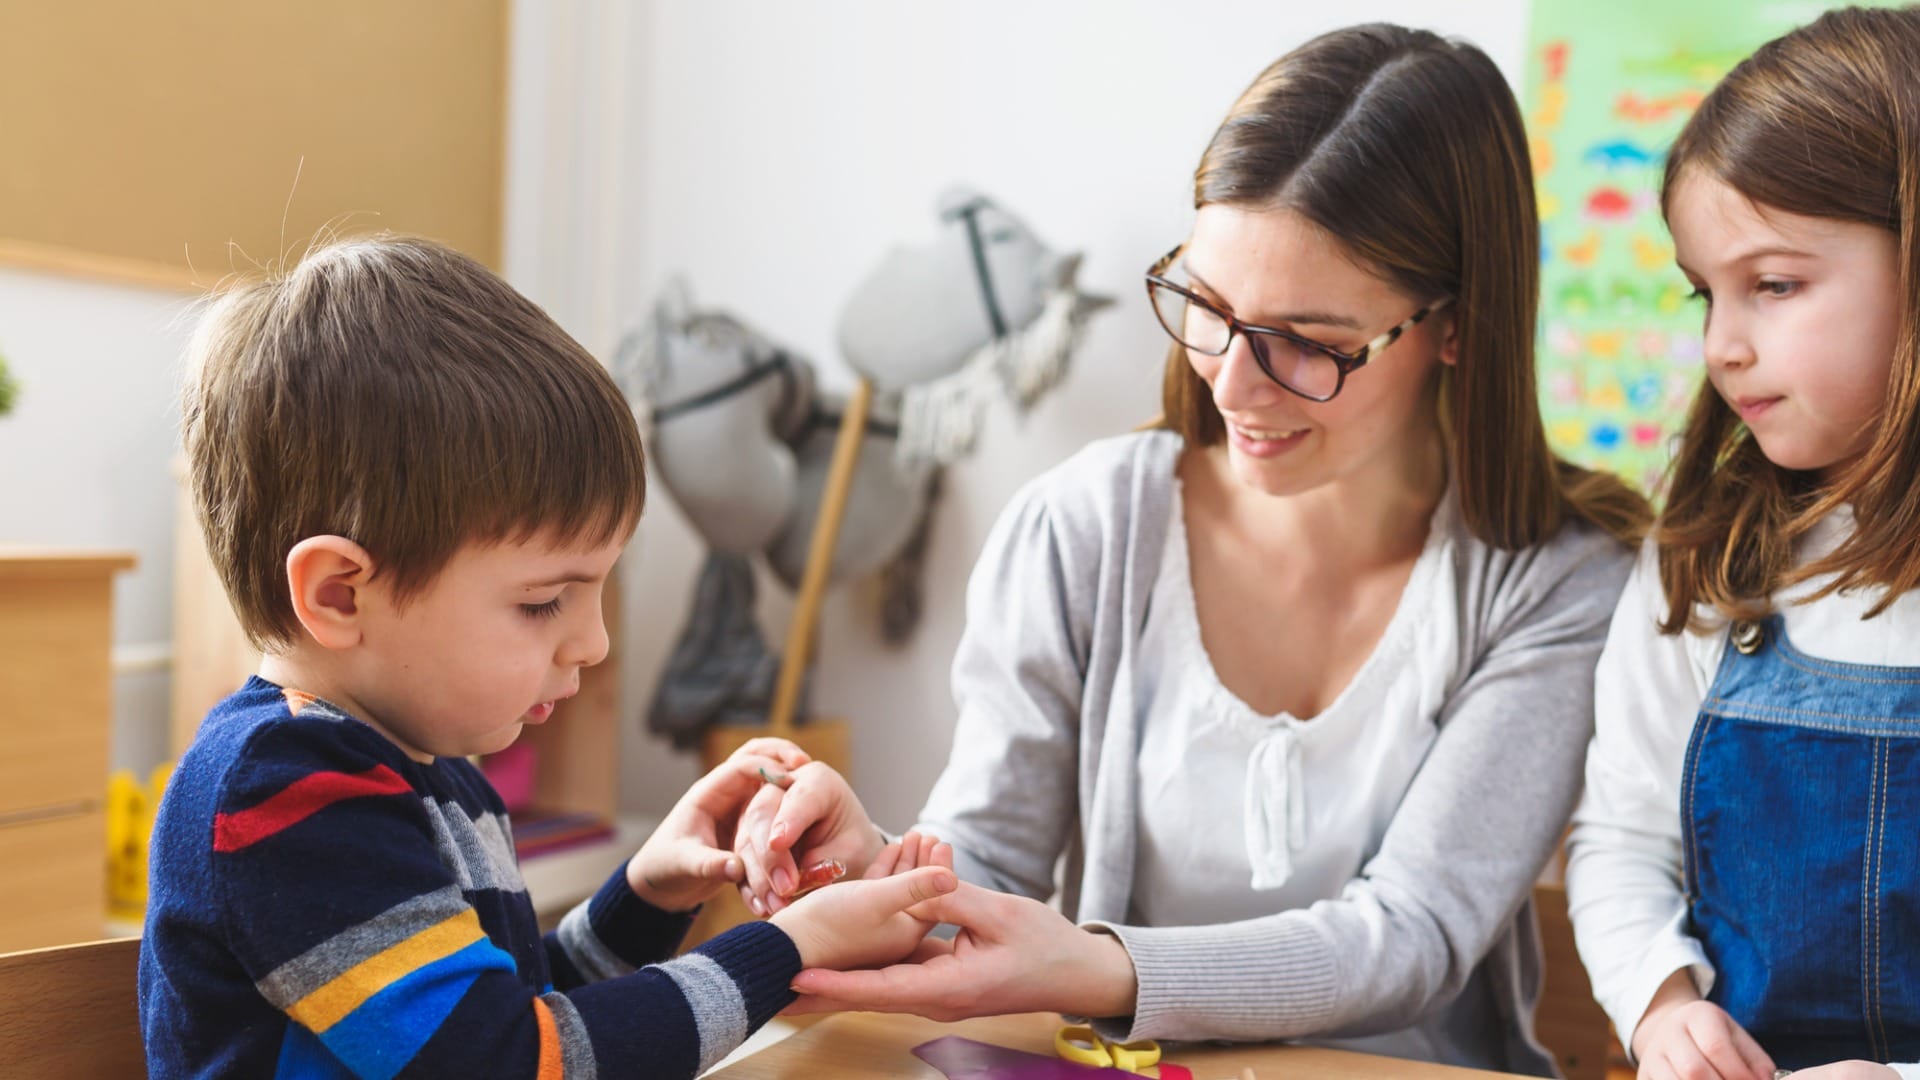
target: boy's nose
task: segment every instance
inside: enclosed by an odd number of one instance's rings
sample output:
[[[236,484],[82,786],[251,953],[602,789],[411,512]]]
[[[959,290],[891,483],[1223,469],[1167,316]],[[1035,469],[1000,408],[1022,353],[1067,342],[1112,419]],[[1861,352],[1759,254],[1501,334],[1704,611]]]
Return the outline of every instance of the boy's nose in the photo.
[[[566,638],[558,659],[563,666],[585,667],[597,664],[604,660],[610,649],[610,637],[607,631],[602,613],[596,610],[582,624],[579,630]]]

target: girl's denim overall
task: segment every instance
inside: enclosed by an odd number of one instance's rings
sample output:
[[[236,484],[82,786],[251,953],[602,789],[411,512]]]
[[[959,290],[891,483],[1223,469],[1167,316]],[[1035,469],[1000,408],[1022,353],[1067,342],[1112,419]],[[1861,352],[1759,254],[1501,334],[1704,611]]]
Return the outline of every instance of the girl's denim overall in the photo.
[[[1920,670],[1822,661],[1794,650],[1778,614],[1760,623],[1735,623],[1723,661],[1696,720],[1684,767],[1681,809],[1691,923],[1717,973],[1709,999],[1724,1008],[1786,1069],[1851,1058],[1920,1061]]]

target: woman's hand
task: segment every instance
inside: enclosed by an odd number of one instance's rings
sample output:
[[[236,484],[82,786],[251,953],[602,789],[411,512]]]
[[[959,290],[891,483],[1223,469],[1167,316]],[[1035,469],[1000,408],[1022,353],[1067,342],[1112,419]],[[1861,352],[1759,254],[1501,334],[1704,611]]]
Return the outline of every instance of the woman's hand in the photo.
[[[1889,1066],[1866,1060],[1849,1060],[1821,1066],[1797,1070],[1792,1073],[1793,1080],[1898,1080],[1899,1074]]]
[[[769,920],[792,938],[803,964],[827,968],[858,967],[889,963],[911,954],[935,923],[919,910],[928,901],[955,888],[958,880],[950,869],[937,866],[923,866],[897,875],[829,885],[800,899]]]
[[[1633,1049],[1639,1061],[1638,1080],[1772,1080],[1776,1065],[1759,1045],[1725,1010],[1701,998],[1687,970],[1676,971],[1661,985],[1632,1036]]]
[[[788,906],[802,868],[830,858],[845,862],[850,876],[863,877],[886,842],[843,777],[825,763],[811,762],[791,771],[784,785],[769,783],[762,788],[742,814],[734,846],[745,871],[740,886],[741,897],[756,915],[767,916]]]
[[[944,1022],[977,1016],[1049,1010],[1097,1017],[1130,1015],[1137,991],[1132,961],[1117,938],[1081,929],[1041,902],[961,883],[957,890],[917,906],[914,915],[961,927],[952,942],[929,938],[905,962],[874,971],[804,970],[793,984],[803,996],[788,1012],[832,1011],[841,1009],[914,1013]]]

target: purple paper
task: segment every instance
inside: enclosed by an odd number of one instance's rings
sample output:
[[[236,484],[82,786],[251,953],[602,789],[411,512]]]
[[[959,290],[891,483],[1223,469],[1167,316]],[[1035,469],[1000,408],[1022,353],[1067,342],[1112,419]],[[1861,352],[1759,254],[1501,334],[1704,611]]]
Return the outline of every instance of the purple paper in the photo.
[[[1035,1054],[955,1036],[947,1036],[916,1046],[912,1052],[953,1080],[1092,1080],[1096,1078],[1118,1078],[1122,1080],[1138,1080],[1135,1074],[1114,1068],[1085,1065],[1051,1056]]]

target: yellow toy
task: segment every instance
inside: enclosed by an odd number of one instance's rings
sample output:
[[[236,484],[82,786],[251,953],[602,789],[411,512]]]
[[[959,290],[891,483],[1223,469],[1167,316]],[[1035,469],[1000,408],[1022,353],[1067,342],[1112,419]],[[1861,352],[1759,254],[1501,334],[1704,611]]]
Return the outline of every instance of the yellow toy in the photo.
[[[110,918],[137,923],[143,919],[147,901],[149,841],[158,804],[172,771],[171,762],[156,767],[145,786],[126,770],[117,771],[109,778],[105,809],[107,833],[107,908]]]

